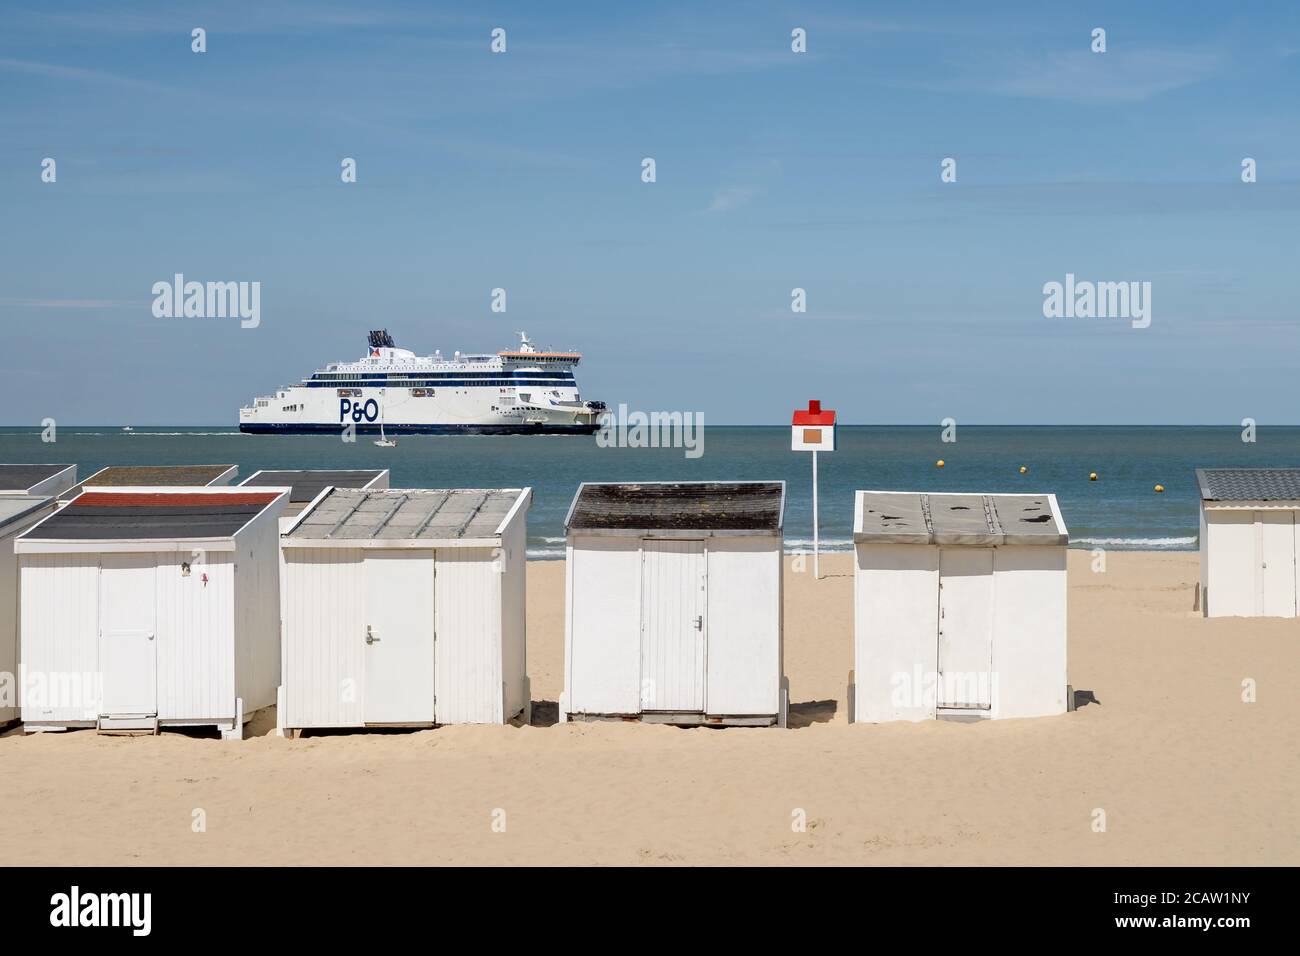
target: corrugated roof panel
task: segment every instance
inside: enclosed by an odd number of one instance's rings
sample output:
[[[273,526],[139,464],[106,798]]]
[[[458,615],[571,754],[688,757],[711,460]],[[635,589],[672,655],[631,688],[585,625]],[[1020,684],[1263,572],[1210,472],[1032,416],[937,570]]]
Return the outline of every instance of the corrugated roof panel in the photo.
[[[1197,469],[1196,474],[1202,499],[1208,501],[1279,501],[1300,500],[1300,469],[1288,468],[1217,468],[1213,469]]]
[[[515,489],[355,489],[337,488],[304,515],[287,537],[292,540],[428,540],[494,537],[501,522],[518,501],[522,491]]]

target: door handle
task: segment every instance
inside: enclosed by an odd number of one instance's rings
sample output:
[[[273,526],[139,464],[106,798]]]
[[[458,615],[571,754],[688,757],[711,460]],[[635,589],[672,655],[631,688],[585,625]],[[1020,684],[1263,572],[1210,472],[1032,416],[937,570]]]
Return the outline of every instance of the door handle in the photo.
[[[372,625],[367,625],[366,630],[366,635],[365,640],[367,645],[369,645],[380,641],[380,638],[374,635],[372,629]]]
[[[702,615],[697,615],[694,620],[694,629],[702,631],[702,627],[703,621]]]
[[[155,637],[154,633],[151,632],[147,634],[147,640],[149,641],[153,641]]]

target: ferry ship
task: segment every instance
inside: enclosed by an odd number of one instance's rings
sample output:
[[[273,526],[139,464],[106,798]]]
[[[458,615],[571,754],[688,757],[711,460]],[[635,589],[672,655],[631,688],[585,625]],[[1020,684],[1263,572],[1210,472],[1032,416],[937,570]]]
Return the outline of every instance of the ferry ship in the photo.
[[[282,387],[239,410],[240,432],[286,434],[337,433],[352,425],[359,434],[591,434],[599,429],[605,403],[581,400],[573,370],[582,357],[578,352],[539,351],[522,331],[518,349],[488,354],[418,355],[398,347],[386,329],[369,332],[367,355],[356,361],[329,364],[294,386]]]

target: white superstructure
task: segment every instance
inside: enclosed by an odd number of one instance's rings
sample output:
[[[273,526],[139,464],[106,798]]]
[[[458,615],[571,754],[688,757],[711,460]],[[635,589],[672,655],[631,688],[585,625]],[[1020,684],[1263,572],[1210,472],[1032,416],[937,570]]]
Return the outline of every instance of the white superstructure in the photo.
[[[370,332],[368,354],[355,362],[331,363],[296,385],[282,388],[240,409],[241,432],[290,434],[336,432],[353,425],[358,432],[437,434],[594,434],[605,409],[604,403],[581,400],[573,370],[582,357],[578,352],[538,351],[522,331],[518,349],[490,354],[418,355],[397,347],[386,329]]]

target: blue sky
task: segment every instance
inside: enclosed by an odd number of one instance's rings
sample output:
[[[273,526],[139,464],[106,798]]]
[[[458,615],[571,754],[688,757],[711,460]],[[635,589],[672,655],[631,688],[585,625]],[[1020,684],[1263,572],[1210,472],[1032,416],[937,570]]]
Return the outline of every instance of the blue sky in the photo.
[[[1088,423],[1298,423],[1296,258],[1300,248],[1300,8],[1288,3],[945,4],[673,3],[296,3],[45,4],[4,10],[0,46],[0,318],[6,334],[4,423],[235,424],[239,405],[326,362],[360,356],[366,330],[383,326],[416,352],[497,351],[522,327],[541,343],[582,349],[582,394],[642,409],[703,411],[707,423],[783,423],[792,407],[815,395],[849,422]],[[155,319],[150,287],[179,271],[189,279],[262,282],[262,325],[250,330],[229,319]],[[1140,330],[1119,319],[1045,319],[1042,286],[1069,273],[1088,280],[1152,282],[1152,326]],[[357,159],[358,183],[340,183],[341,158]],[[508,313],[490,312],[491,288],[507,289]],[[507,53],[489,52],[490,30],[507,29]],[[1258,161],[1258,183],[1240,182],[1242,157]],[[807,29],[808,53],[790,52],[792,28]],[[807,289],[808,313],[790,312],[792,288]],[[957,159],[957,183],[940,183],[942,158]],[[42,158],[57,159],[58,182],[41,183]],[[190,52],[193,27],[207,29],[207,53]],[[642,157],[656,159],[657,183],[640,182]],[[1107,53],[1090,52],[1092,28],[1107,30]]]

